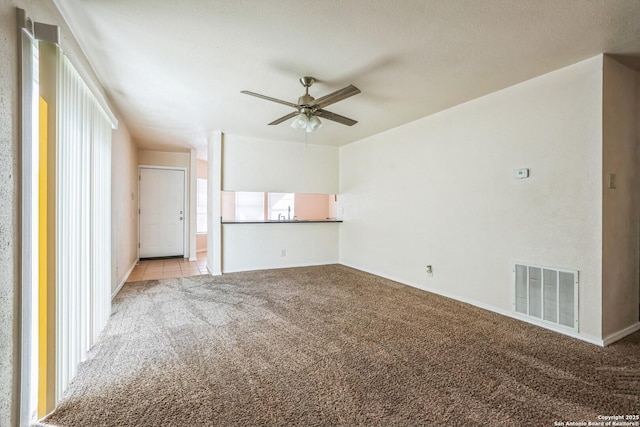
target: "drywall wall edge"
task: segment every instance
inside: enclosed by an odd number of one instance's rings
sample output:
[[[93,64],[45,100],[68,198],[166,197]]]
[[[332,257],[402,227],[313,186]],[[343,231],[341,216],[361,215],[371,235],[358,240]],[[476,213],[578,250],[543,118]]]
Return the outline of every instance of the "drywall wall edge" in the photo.
[[[136,259],[123,277],[123,278],[117,287],[112,293],[111,298],[113,300],[122,288],[126,282],[126,281],[133,270],[137,264],[139,260]]]
[[[607,346],[632,334],[640,330],[640,322],[636,322],[636,323],[621,330],[609,335],[603,339],[603,346]]]

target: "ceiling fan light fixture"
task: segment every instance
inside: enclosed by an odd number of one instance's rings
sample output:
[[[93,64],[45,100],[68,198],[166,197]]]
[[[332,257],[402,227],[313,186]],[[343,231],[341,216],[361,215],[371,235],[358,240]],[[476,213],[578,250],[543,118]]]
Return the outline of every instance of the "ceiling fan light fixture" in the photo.
[[[301,129],[306,129],[309,123],[309,118],[306,113],[301,113],[294,117],[294,118],[290,125],[293,128],[303,130]]]
[[[320,128],[322,125],[322,123],[318,117],[314,115],[313,115],[309,117],[308,122],[306,129],[306,132],[313,132]]]

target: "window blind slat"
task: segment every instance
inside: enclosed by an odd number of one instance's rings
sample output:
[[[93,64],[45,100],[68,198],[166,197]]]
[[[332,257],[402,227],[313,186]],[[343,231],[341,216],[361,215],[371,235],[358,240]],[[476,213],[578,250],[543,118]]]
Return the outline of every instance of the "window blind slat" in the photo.
[[[56,401],[60,397],[77,372],[78,365],[82,361],[104,327],[110,313],[111,275],[110,205],[111,189],[111,122],[65,55],[58,49],[56,116],[57,166],[56,192],[57,240],[56,267],[57,305],[56,312],[58,337],[56,347],[57,358]]]

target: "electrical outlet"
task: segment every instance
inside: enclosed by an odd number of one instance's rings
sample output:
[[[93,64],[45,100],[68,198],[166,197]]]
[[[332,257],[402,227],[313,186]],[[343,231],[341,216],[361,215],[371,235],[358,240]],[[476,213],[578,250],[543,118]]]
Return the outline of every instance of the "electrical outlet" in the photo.
[[[427,265],[426,270],[427,276],[429,277],[433,277],[433,270],[432,265]]]
[[[282,249],[281,252],[281,257],[286,257],[286,249]]]

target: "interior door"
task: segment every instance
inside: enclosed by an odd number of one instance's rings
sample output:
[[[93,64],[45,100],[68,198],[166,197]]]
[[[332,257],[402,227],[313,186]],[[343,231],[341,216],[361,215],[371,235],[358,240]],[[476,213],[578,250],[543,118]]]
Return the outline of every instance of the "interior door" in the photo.
[[[140,258],[176,256],[184,255],[185,170],[172,169],[140,168],[139,195],[139,228],[140,239],[139,254]]]

